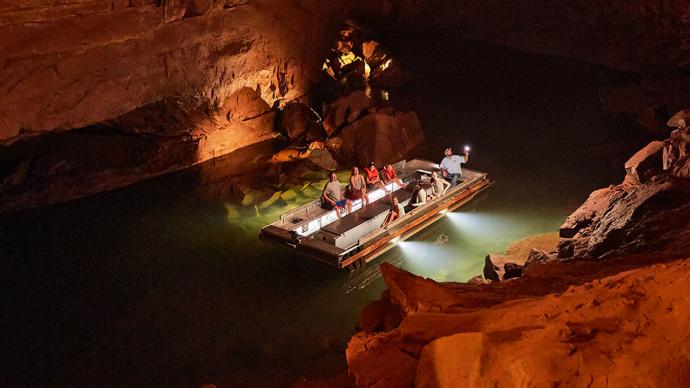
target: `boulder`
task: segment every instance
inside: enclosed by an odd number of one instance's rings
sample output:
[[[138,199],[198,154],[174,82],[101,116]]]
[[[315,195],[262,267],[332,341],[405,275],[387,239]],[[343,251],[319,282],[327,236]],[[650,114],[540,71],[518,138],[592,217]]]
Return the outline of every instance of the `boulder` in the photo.
[[[301,103],[289,103],[280,111],[278,120],[279,124],[279,131],[285,135],[291,140],[295,140],[305,133],[311,127],[313,113],[310,107]]]
[[[683,128],[687,127],[688,123],[690,120],[690,109],[686,109],[680,111],[675,114],[667,121],[666,125],[673,128]]]
[[[663,155],[664,141],[652,141],[633,155],[624,165],[627,174],[635,181],[642,183],[648,181],[653,176],[661,172],[664,166]]]
[[[611,186],[607,188],[597,190],[591,193],[588,199],[574,212],[568,217],[560,227],[559,232],[561,238],[572,238],[583,229],[587,227],[597,220],[600,215],[608,208],[611,203],[621,197],[625,193],[619,187]]]
[[[326,118],[322,122],[328,136],[330,136],[337,132],[341,127],[356,120],[362,112],[373,105],[372,101],[363,90],[358,90],[339,98],[330,105]]]
[[[685,183],[672,180],[660,182],[652,182],[640,186],[634,191],[616,201],[610,207],[590,229],[587,250],[592,257],[601,258],[630,253],[667,249],[672,249],[678,254],[690,254],[690,190]]]
[[[439,338],[431,342],[423,348],[417,366],[415,382],[415,387],[435,388],[472,387],[482,385],[481,374],[482,359],[485,336],[482,332],[467,332]]]
[[[510,279],[520,277],[522,272],[524,261],[520,264],[509,261],[514,259],[509,259],[505,256],[492,254],[488,254],[485,259],[485,263],[483,273],[485,278],[492,281],[497,282]]]
[[[509,262],[508,262],[504,264],[504,271],[503,280],[511,279],[520,277],[522,275],[523,267],[523,266],[515,263]]]
[[[544,264],[556,260],[556,253],[548,253],[542,250],[536,249],[530,249],[527,259],[524,266],[524,271],[528,270],[529,267],[536,264]]]
[[[367,115],[342,129],[339,136],[343,142],[337,153],[338,158],[343,161],[353,162],[363,166],[372,161],[377,165],[382,165],[386,163],[393,163],[405,158],[412,149],[422,143],[424,136],[422,127],[416,114],[412,111],[404,113],[400,112],[386,113],[378,111]]]
[[[358,387],[423,387],[602,386],[613,380],[625,386],[656,386],[661,382],[669,386],[688,386],[687,355],[690,350],[686,329],[690,323],[690,258],[653,264],[653,254],[646,263],[634,258],[603,265],[586,261],[553,263],[538,275],[484,287],[457,283],[441,283],[421,278],[386,264],[380,267],[391,293],[391,302],[400,306],[404,312],[401,324],[388,332],[358,332],[349,342],[346,355],[351,383]]]
[[[402,318],[402,313],[398,307],[391,303],[390,298],[390,293],[387,289],[382,295],[380,300],[373,301],[368,304],[362,309],[357,326],[360,330],[367,332],[372,332],[389,331],[398,326]]]
[[[329,151],[321,149],[314,149],[310,154],[305,161],[305,165],[310,168],[314,170],[320,170],[333,171],[337,169],[338,165],[337,161],[334,159]]]

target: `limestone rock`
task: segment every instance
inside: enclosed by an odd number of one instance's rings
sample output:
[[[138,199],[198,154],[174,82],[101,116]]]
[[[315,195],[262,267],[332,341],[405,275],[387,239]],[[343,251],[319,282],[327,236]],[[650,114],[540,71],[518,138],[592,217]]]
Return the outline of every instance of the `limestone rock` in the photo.
[[[311,122],[312,112],[310,108],[306,105],[301,103],[290,103],[285,106],[279,115],[279,130],[287,136],[290,140],[294,140],[298,138],[306,132],[310,126]]]
[[[562,259],[575,257],[582,258],[606,258],[638,252],[656,251],[660,256],[690,254],[690,151],[690,136],[687,129],[677,129],[667,140],[652,142],[633,155],[625,165],[628,174],[623,184],[595,191],[581,207],[568,217],[561,227],[558,257]]]
[[[320,170],[333,171],[337,169],[338,165],[337,161],[334,159],[329,151],[321,149],[317,149],[312,151],[305,161],[306,166],[315,170]]]
[[[673,128],[684,128],[690,125],[690,110],[682,110],[673,115],[667,122],[666,125]]]
[[[690,379],[688,372],[690,344],[685,327],[690,324],[690,258],[651,265],[656,258],[650,257],[646,263],[633,259],[602,265],[590,262],[555,263],[538,268],[547,271],[531,278],[484,286],[453,283],[439,283],[418,277],[388,265],[382,265],[382,273],[391,293],[391,301],[403,310],[403,319],[399,326],[386,332],[358,332],[349,342],[346,354],[349,375],[354,386],[361,387],[415,386],[432,387],[588,385],[602,385],[611,380],[626,386],[685,386]]]
[[[469,284],[484,284],[486,283],[485,279],[480,275],[478,275],[473,277],[466,282]]]
[[[612,205],[608,211],[592,226],[591,237],[588,241],[588,250],[593,257],[603,257],[618,254],[656,250],[660,250],[666,247],[673,247],[681,252],[690,252],[690,190],[687,186],[672,181],[662,183],[655,183],[641,186]]]
[[[343,142],[337,153],[340,160],[351,161],[362,166],[367,165],[372,161],[377,165],[396,162],[402,159],[415,147],[422,143],[424,136],[422,127],[416,114],[412,111],[404,113],[400,112],[387,113],[380,111],[376,111],[365,116],[342,129],[339,136]]]
[[[557,255],[554,253],[548,253],[544,251],[537,249],[530,249],[530,251],[525,262],[524,266],[524,270],[527,270],[531,266],[537,264],[544,264],[550,262],[555,261]]]
[[[663,168],[662,150],[664,146],[664,142],[660,141],[653,141],[635,153],[625,164],[626,173],[630,175],[633,179],[633,180],[641,183],[647,181],[653,176],[661,172]]]
[[[488,254],[485,259],[485,263],[483,273],[485,278],[492,281],[497,282],[521,276],[524,263],[524,258],[521,264],[515,263],[508,260],[515,260],[513,259],[509,259],[502,255]]]
[[[270,106],[282,99],[287,101],[304,94],[319,75],[318,69],[349,4],[341,0],[327,2],[312,0],[301,2],[299,7],[275,5],[265,7],[252,1],[186,0],[159,1],[79,1],[57,2],[11,2],[0,7],[0,33],[3,37],[0,47],[0,79],[9,81],[0,83],[0,142],[16,141],[16,138],[59,129],[79,128],[113,119],[141,107],[171,98],[207,100],[214,106],[244,86],[255,90]],[[284,20],[290,20],[290,28],[285,29]]]
[[[332,103],[323,124],[326,131],[329,136],[334,134],[343,126],[356,120],[362,112],[373,105],[373,103],[363,90],[357,90],[345,96],[341,97]]]
[[[479,332],[460,333],[435,339],[423,348],[418,363],[415,380],[415,387],[442,388],[451,388],[459,386],[481,386],[481,372],[484,338],[484,334]]]
[[[591,193],[589,197],[576,211],[569,215],[560,227],[560,236],[563,238],[572,238],[583,229],[587,227],[597,220],[601,215],[609,207],[611,203],[621,198],[624,194],[622,189],[612,186],[607,188],[597,190]]]

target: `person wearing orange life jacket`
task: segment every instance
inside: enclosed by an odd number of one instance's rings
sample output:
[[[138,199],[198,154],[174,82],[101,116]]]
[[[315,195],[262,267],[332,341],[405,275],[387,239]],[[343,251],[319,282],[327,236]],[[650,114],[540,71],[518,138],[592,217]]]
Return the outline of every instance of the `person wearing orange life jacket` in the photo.
[[[405,185],[400,179],[397,175],[396,171],[391,164],[389,164],[384,167],[382,174],[385,184],[387,184],[393,182],[397,184],[400,187],[404,187]]]
[[[379,172],[375,166],[374,162],[372,161],[369,167],[364,169],[366,175],[366,179],[367,185],[369,189],[373,189],[377,186],[381,188],[387,193],[389,193],[379,176]]]

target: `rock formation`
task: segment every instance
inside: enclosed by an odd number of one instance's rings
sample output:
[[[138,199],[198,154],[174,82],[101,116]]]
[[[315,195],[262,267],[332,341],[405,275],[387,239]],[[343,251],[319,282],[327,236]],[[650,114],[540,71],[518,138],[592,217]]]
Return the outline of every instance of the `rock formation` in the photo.
[[[626,176],[622,184],[594,191],[585,203],[566,219],[560,230],[561,240],[558,245],[557,258],[564,259],[573,257],[602,259],[612,256],[649,251],[653,251],[660,255],[668,254],[673,255],[683,252],[690,253],[690,170],[687,166],[690,162],[690,134],[684,125],[664,141],[653,141],[632,156],[625,164]]]
[[[424,138],[416,114],[379,109],[383,105],[364,93],[374,84],[387,85],[400,81],[399,70],[383,47],[351,23],[338,31],[350,6],[349,1],[321,2],[311,0],[281,4],[263,0],[212,0],[166,1],[104,1],[33,5],[16,2],[0,7],[0,32],[6,38],[0,46],[0,101],[0,211],[50,204],[114,188],[170,171],[181,169],[281,135],[299,149],[336,134],[329,149],[343,165],[372,160],[377,151],[380,163],[398,161]],[[394,137],[400,141],[384,150],[377,146],[355,151],[364,132],[378,139]],[[362,96],[370,110],[357,111],[337,98],[349,94]],[[317,161],[316,154],[308,165],[317,169],[336,169],[337,162],[323,152]]]
[[[347,1],[304,1],[276,6],[276,2],[261,0],[70,1],[54,3],[15,1],[0,6],[0,119],[0,211],[54,203],[117,187],[207,160],[277,135],[274,126],[276,111],[287,102],[301,98],[319,78],[320,66],[349,6]]]
[[[318,68],[347,7],[346,1],[308,1],[277,7],[274,2],[257,0],[205,0],[183,1],[163,0],[109,1],[69,1],[56,3],[10,2],[0,8],[0,29],[3,39],[0,49],[0,80],[0,142],[10,141],[23,135],[60,129],[78,128],[112,119],[139,108],[173,97],[179,97],[190,108],[192,97],[198,102],[209,101],[212,106],[220,104],[230,95],[244,87],[254,89],[271,107],[277,100],[291,100],[303,94],[319,74],[311,69]]]
[[[549,272],[500,284],[480,285],[436,282],[418,277],[387,264],[382,265],[381,269],[389,291],[378,301],[364,309],[360,320],[368,324],[350,340],[347,351],[350,378],[356,387],[382,387],[607,386],[687,386],[690,380],[690,337],[687,332],[689,323],[690,258],[628,270],[630,263],[624,261],[606,265],[551,263]],[[397,316],[400,324],[392,328],[385,322],[396,322],[390,317]]]

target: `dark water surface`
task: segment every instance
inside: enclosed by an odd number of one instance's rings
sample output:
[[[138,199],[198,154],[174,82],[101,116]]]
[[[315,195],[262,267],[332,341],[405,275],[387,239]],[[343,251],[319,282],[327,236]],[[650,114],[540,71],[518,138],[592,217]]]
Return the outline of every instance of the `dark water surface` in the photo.
[[[270,152],[270,146],[259,145],[222,160],[118,190],[56,206],[0,215],[0,270],[2,282],[2,350],[0,386],[194,386],[204,383],[239,386],[283,386],[301,377],[328,376],[344,368],[344,349],[362,306],[385,289],[373,266],[355,275],[302,259],[293,264],[288,253],[257,241],[258,227],[273,220],[289,206],[296,206],[318,196],[319,183],[291,199],[256,211],[231,198],[228,182],[241,178],[257,154]],[[419,76],[407,90],[391,91],[391,98],[416,109],[427,131],[427,142],[418,155],[438,159],[446,145],[459,147],[467,143],[474,147],[470,167],[489,172],[497,183],[477,201],[436,224],[382,258],[434,279],[463,281],[481,272],[484,254],[503,250],[509,242],[532,234],[556,230],[565,216],[580,204],[591,190],[622,178],[624,158],[646,139],[632,125],[599,111],[598,87],[624,81],[625,76],[571,61],[517,53],[506,49],[469,46],[453,52],[407,51],[399,60]],[[434,244],[442,233],[449,237],[446,245]]]

